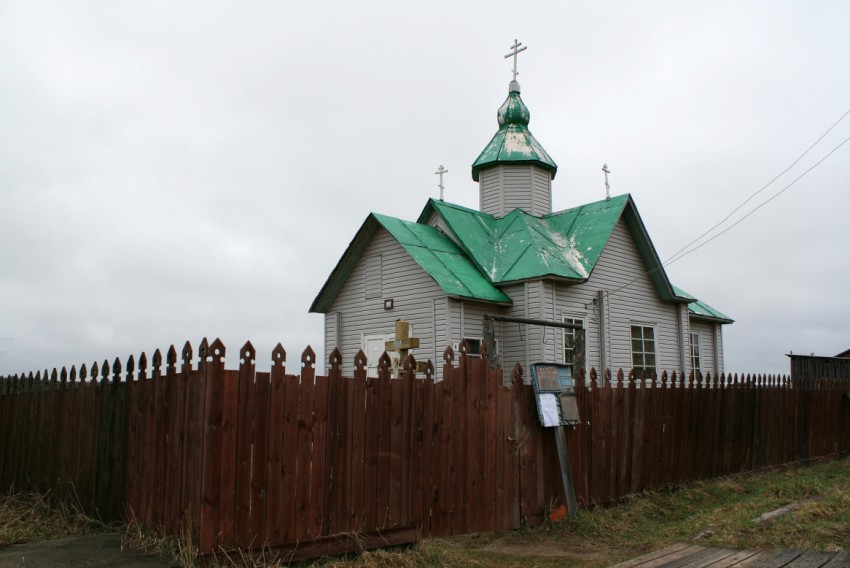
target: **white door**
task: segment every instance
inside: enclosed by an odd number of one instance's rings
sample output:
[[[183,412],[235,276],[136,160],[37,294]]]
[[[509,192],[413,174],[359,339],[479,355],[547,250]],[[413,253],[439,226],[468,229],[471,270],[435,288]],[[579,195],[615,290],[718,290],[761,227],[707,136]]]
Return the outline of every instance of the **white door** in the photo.
[[[367,359],[367,376],[372,377],[377,377],[377,370],[379,358],[385,350],[385,342],[390,339],[387,335],[382,334],[380,335],[365,335],[363,342],[363,349]]]

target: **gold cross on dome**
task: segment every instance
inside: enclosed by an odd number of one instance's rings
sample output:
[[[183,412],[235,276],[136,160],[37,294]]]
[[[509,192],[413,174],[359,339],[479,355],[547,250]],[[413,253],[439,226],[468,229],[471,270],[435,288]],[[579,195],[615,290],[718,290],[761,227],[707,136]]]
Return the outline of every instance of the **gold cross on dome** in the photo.
[[[516,38],[514,44],[511,46],[512,52],[504,56],[505,59],[512,57],[514,58],[513,67],[512,74],[513,72],[513,81],[515,81],[518,74],[517,67],[517,54],[527,49],[527,46],[523,46]]]

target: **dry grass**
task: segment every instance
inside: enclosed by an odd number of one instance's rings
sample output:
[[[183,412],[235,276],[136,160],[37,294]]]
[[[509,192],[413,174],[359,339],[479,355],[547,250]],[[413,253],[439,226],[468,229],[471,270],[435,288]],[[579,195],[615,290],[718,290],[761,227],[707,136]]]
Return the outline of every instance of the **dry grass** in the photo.
[[[35,493],[12,493],[0,499],[0,549],[17,544],[89,534],[101,528],[96,523],[82,513],[80,508],[69,502],[49,503],[49,496]]]
[[[832,551],[850,548],[850,457],[809,466],[790,467],[691,484],[626,498],[619,506],[580,512],[574,520],[546,524],[538,528],[424,541],[413,547],[365,552],[353,556],[293,564],[301,568],[416,568],[474,566],[483,567],[603,567],[676,542],[696,542],[708,546],[767,549],[792,548]],[[18,543],[86,534],[101,529],[71,505],[50,506],[46,497],[33,494],[16,494],[0,498],[0,548]],[[142,530],[134,522],[125,527],[123,542],[128,547],[170,555],[181,568],[196,568],[195,548],[187,529],[181,538],[163,536]],[[247,568],[282,568],[290,565],[274,558],[273,554],[250,557],[237,552],[217,565]],[[752,522],[757,516],[792,503],[802,503],[797,509],[762,525]]]

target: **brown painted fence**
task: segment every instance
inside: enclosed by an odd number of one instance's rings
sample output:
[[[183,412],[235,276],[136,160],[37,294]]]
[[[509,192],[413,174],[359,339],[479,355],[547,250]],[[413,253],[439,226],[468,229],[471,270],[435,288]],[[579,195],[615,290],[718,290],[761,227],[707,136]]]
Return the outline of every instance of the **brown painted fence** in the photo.
[[[341,377],[339,351],[332,353],[328,377],[315,375],[315,355],[308,347],[297,366],[301,376],[286,373],[286,355],[280,344],[273,352],[271,371],[256,371],[254,347],[248,342],[241,350],[239,370],[225,370],[223,344],[202,342],[196,365],[188,342],[179,358],[172,346],[164,364],[157,350],[148,369],[146,357],[120,364],[93,366],[89,381],[85,369],[0,380],[0,489],[32,488],[78,499],[84,507],[110,521],[128,514],[142,524],[175,534],[188,526],[203,553],[221,546],[253,547],[265,543],[304,542],[328,535],[418,526],[423,537],[513,528],[541,522],[547,509],[563,502],[553,429],[540,428],[531,391],[521,380],[522,369],[514,367],[511,387],[503,387],[502,370],[489,370],[486,359],[447,352],[442,381],[433,381],[433,366],[417,379],[412,357],[401,380],[390,379],[389,357],[381,358],[378,378],[366,378],[366,358],[359,353],[353,378]],[[611,502],[628,493],[679,482],[850,451],[850,410],[843,382],[793,383],[778,377],[663,378],[655,382],[619,377],[597,381],[593,371],[590,381],[578,380],[577,397],[582,423],[565,431],[577,496],[583,506]]]
[[[565,433],[577,498],[581,506],[610,503],[628,494],[673,484],[850,452],[850,398],[848,381],[822,380],[792,383],[787,377],[759,375],[705,377],[662,374],[661,378],[642,381],[633,372],[625,377],[621,371],[612,378],[607,372],[604,379],[591,370],[590,382],[579,381],[577,400],[582,422]]]

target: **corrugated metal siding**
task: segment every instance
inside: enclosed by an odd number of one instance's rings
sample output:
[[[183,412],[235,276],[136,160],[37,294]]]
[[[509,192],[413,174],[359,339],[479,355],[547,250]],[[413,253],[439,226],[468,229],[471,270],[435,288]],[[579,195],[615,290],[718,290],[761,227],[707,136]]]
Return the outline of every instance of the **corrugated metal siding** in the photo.
[[[429,359],[436,349],[433,328],[434,298],[444,299],[441,289],[410,257],[398,243],[383,229],[379,229],[330,308],[330,312],[339,312],[339,345],[343,358],[343,373],[353,373],[353,358],[362,346],[362,337],[366,334],[393,334],[396,319],[407,319],[412,326],[414,336],[420,338],[420,348],[414,351],[414,357]],[[366,263],[378,254],[382,259],[382,297],[365,301],[366,273]],[[382,303],[384,298],[393,298],[395,306],[394,310],[385,311]],[[328,337],[331,320],[325,317],[325,336]]]

